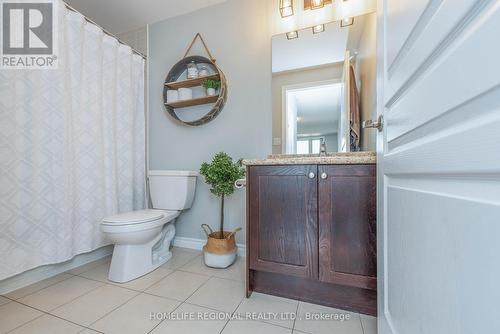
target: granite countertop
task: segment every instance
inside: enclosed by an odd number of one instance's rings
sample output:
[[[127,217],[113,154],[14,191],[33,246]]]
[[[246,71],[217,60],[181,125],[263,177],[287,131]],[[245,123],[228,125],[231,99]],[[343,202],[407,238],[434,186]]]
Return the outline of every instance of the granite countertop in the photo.
[[[346,153],[329,153],[325,156],[320,156],[316,154],[306,155],[271,155],[266,159],[244,159],[243,164],[247,166],[256,165],[292,165],[315,164],[376,164],[376,152],[348,152]]]

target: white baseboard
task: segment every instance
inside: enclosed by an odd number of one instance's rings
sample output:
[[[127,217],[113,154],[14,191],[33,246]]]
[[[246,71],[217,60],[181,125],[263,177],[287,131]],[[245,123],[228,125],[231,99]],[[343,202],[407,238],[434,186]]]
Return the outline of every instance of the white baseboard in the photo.
[[[112,254],[113,246],[111,245],[102,247],[87,253],[77,255],[71,260],[61,263],[49,265],[46,265],[39,267],[0,281],[0,295],[8,293],[35,283],[75,268],[108,256]]]
[[[203,247],[206,243],[206,240],[193,238],[181,237],[175,237],[173,243],[174,246],[177,247],[192,249],[199,250],[201,251]],[[246,245],[244,244],[237,244],[238,250],[238,256],[243,257],[247,256],[246,255]]]

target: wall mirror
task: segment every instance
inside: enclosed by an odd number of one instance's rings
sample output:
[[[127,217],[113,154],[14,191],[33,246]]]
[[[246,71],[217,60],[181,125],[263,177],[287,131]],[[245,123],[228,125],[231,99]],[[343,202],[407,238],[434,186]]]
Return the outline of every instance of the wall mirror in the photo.
[[[362,129],[362,121],[376,118],[376,14],[372,13],[340,21],[334,22],[272,37],[273,141],[273,154],[319,154],[322,146],[329,152],[375,151],[376,130],[371,129]]]

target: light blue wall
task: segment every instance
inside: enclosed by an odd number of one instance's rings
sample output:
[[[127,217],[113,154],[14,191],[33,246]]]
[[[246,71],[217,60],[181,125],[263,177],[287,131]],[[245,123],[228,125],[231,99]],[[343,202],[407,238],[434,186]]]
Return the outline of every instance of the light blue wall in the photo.
[[[272,142],[271,83],[271,40],[269,32],[267,9],[267,0],[254,0],[250,1],[230,0],[221,4],[151,25],[149,32],[149,54],[150,64],[149,77],[150,91],[149,95],[150,111],[150,169],[169,169],[198,170],[203,161],[209,161],[216,152],[225,151],[236,159],[264,157],[271,153]],[[189,127],[177,123],[167,114],[163,105],[162,91],[165,78],[171,67],[181,59],[190,42],[198,31],[202,34],[218,64],[226,75],[229,85],[229,96],[225,108],[215,120],[203,126]],[[194,238],[205,238],[199,226],[205,223],[217,227],[219,216],[219,201],[212,195],[200,178],[197,184],[197,191],[192,208],[181,215],[177,224],[177,236]],[[226,224],[228,230],[245,224],[245,193],[241,190],[226,201]],[[244,232],[238,235],[237,241],[244,244],[245,238]],[[205,55],[198,44],[193,54]],[[189,109],[181,112],[190,113]]]

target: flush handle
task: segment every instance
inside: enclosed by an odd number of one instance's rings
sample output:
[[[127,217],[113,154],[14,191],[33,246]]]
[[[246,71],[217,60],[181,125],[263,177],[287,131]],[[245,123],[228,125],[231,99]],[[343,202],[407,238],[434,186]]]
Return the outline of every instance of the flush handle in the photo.
[[[234,184],[235,188],[240,189],[244,188],[245,186],[246,188],[246,178],[244,178],[236,180]]]

